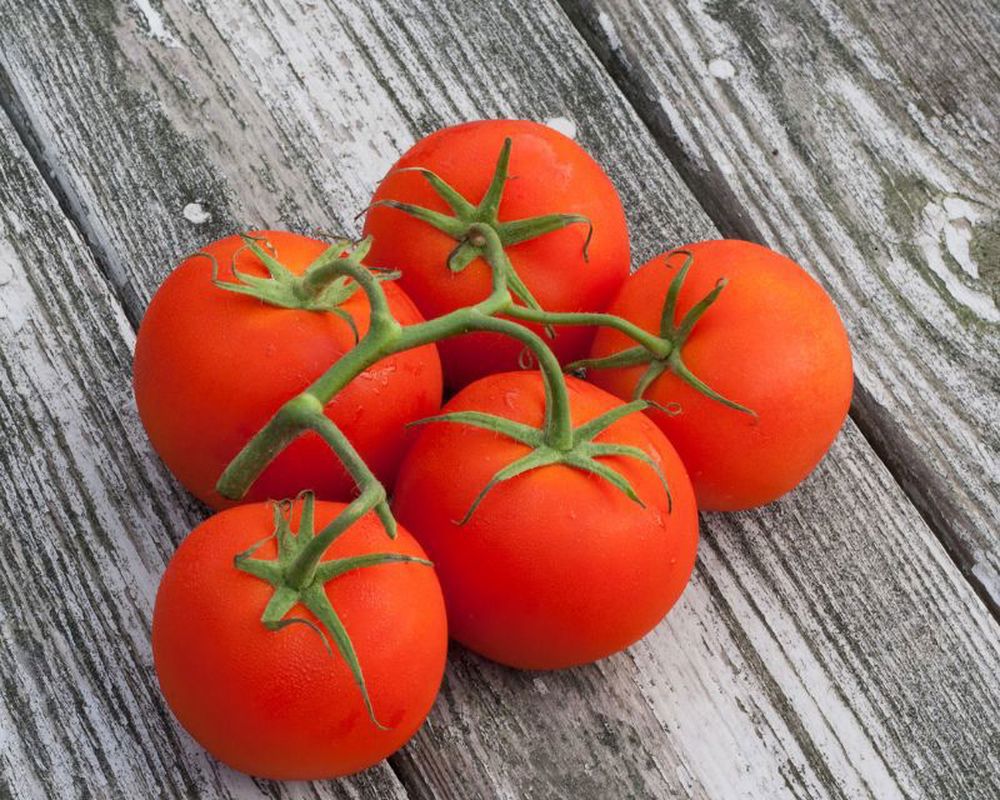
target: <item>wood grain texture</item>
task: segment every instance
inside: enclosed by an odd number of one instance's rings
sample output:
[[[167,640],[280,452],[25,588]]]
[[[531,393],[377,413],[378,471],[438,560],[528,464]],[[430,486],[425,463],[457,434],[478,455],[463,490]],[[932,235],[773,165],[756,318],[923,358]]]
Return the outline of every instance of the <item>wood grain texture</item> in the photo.
[[[0,115],[0,798],[151,798],[158,797],[399,799],[408,797],[390,768],[384,764],[353,780],[324,784],[267,784],[227,770],[205,754],[172,720],[160,696],[152,666],[149,633],[152,605],[160,575],[178,540],[202,515],[191,499],[174,484],[146,443],[131,400],[131,327],[77,231],[62,214],[6,118]]]
[[[858,385],[852,412],[857,422],[993,612],[1000,616],[1000,186],[1000,6],[989,0],[970,0],[959,3],[847,0],[777,0],[765,3],[640,0],[565,0],[565,5],[715,222],[728,234],[761,241],[798,259],[817,275],[835,298],[852,336]]]
[[[455,648],[440,701],[423,731],[392,763],[410,795],[419,798],[906,797],[991,798],[998,790],[999,633],[917,513],[851,423],[830,457],[799,492],[760,513],[704,518],[704,541],[694,582],[666,623],[633,650],[591,667],[554,674],[516,673]],[[639,259],[675,242],[714,235],[711,223],[555,5],[510,3],[425,4],[397,3],[248,3],[99,5],[46,1],[25,8],[0,1],[0,57],[8,90],[4,103],[118,291],[133,322],[171,263],[206,240],[252,224],[355,229],[352,219],[387,166],[416,137],[446,123],[479,116],[559,117],[606,166],[625,198]],[[151,493],[157,497],[161,541],[178,541],[194,513],[170,511],[181,501],[172,488],[149,488],[124,469],[91,482],[105,489],[94,514],[125,519]],[[127,391],[127,356],[90,381],[98,394],[117,384],[120,423],[141,441]],[[163,762],[206,763],[182,734],[177,747],[150,734],[149,746]],[[71,765],[79,744],[65,740],[60,776],[78,774],[81,787],[98,778]],[[37,728],[11,747],[45,741],[55,723],[41,710],[31,714]],[[114,680],[122,697],[136,691],[126,668]],[[100,659],[102,649],[82,641],[79,659]],[[161,708],[146,715],[151,730],[167,724]],[[15,605],[30,619],[44,618],[41,605]],[[124,329],[112,352],[127,352],[129,333]],[[65,363],[90,363],[74,349]],[[21,798],[32,791],[7,779]],[[58,471],[55,486],[74,479]],[[48,421],[33,425],[50,437]],[[96,465],[111,456],[92,451]]]

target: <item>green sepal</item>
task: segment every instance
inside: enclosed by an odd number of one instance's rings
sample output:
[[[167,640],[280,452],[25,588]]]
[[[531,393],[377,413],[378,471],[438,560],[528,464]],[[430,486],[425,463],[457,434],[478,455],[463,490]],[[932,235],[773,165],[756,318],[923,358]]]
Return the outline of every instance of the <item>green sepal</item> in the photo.
[[[382,730],[389,730],[376,717],[359,660],[352,641],[341,620],[330,602],[322,584],[314,583],[301,592],[301,601],[320,621],[323,627],[332,639],[339,653],[347,664],[361,695],[370,719],[376,727]]]
[[[603,463],[598,461],[594,457],[581,454],[567,459],[566,463],[581,470],[589,472],[603,479],[624,493],[629,498],[645,509],[645,504],[635,491],[630,482],[622,475]]]
[[[692,373],[682,360],[681,353],[684,344],[701,318],[716,301],[727,284],[726,278],[720,278],[713,289],[687,312],[679,323],[675,322],[677,303],[680,291],[694,261],[694,254],[687,250],[675,250],[667,254],[667,259],[675,255],[684,255],[684,261],[669,283],[661,314],[659,335],[667,355],[663,358],[658,356],[641,344],[604,357],[578,360],[566,366],[566,371],[625,368],[645,364],[649,364],[637,381],[632,394],[634,400],[641,400],[653,383],[665,372],[670,371],[697,391],[709,398],[737,411],[757,416],[752,410],[721,395]]]
[[[446,413],[409,422],[406,427],[441,422],[447,422],[464,424],[501,434],[529,446],[536,447],[542,444],[543,438],[542,432],[538,429],[506,418],[482,412],[470,410]]]
[[[662,469],[661,465],[646,452],[636,446],[608,443],[590,443],[589,452],[592,457],[630,457],[642,461],[652,468],[661,482],[668,500],[668,512],[672,510],[672,496],[668,481]]]
[[[437,195],[446,203],[454,215],[449,215],[421,206],[387,198],[373,202],[362,214],[374,207],[382,206],[398,210],[424,222],[454,239],[458,244],[448,255],[445,266],[453,273],[460,272],[483,254],[482,243],[471,235],[474,225],[488,225],[495,232],[502,248],[515,245],[576,224],[587,224],[588,232],[583,248],[584,259],[589,260],[589,247],[593,234],[593,225],[588,218],[580,214],[564,213],[545,214],[536,217],[500,222],[498,216],[507,179],[512,141],[509,137],[502,145],[490,183],[479,203],[475,205],[433,171],[419,166],[402,168],[395,172],[416,172],[424,177]],[[504,264],[492,264],[493,269],[501,271],[511,293],[529,308],[542,309],[506,258]],[[555,336],[554,327],[546,325],[546,331],[550,338]]]
[[[478,411],[464,411],[447,413],[412,423],[417,424],[444,422],[468,425],[506,436],[532,448],[530,452],[497,471],[477,495],[462,519],[455,522],[461,526],[467,523],[491,490],[500,483],[510,480],[534,469],[555,464],[563,464],[595,475],[605,480],[641,506],[646,506],[627,479],[609,466],[596,459],[603,457],[632,457],[653,468],[664,487],[668,502],[668,514],[672,509],[672,498],[666,478],[659,465],[649,454],[634,446],[591,441],[616,422],[630,414],[641,412],[652,405],[646,401],[638,400],[614,408],[573,429],[573,443],[567,450],[560,450],[545,444],[543,431],[506,418]]]
[[[462,217],[471,216],[477,208],[433,171],[420,167],[406,167],[395,170],[393,174],[397,173],[414,172],[421,174],[428,182],[441,199],[446,203],[457,216]]]
[[[669,369],[682,380],[707,397],[735,410],[757,418],[756,412],[749,408],[729,399],[717,392],[692,373],[683,362],[679,351],[672,354],[668,359]]]
[[[660,330],[661,336],[666,339],[672,339],[677,300],[680,290],[693,263],[694,255],[688,250],[675,250],[666,255],[667,261],[673,255],[684,254],[685,259],[681,267],[669,284],[661,315]]]
[[[350,637],[327,595],[325,585],[349,572],[383,564],[404,563],[433,566],[427,559],[396,553],[375,553],[322,561],[314,564],[306,559],[318,558],[340,534],[347,530],[365,509],[357,500],[346,508],[319,535],[315,531],[315,505],[313,492],[304,492],[298,532],[292,530],[291,523],[294,501],[282,501],[273,504],[274,528],[272,534],[234,557],[234,567],[270,584],[275,589],[262,613],[261,622],[269,631],[278,632],[292,624],[303,624],[317,633],[328,652],[334,654],[333,646],[346,663],[360,692],[367,712],[373,724],[382,729],[386,729],[376,717],[358,657]],[[252,554],[271,539],[276,540],[278,553],[275,559],[255,559]],[[307,618],[288,616],[298,604],[310,610],[319,621],[319,625]],[[304,574],[303,585],[291,582],[291,574]]]
[[[486,496],[497,484],[511,479],[534,469],[562,462],[566,459],[563,453],[544,446],[540,446],[495,473],[486,485],[477,495],[467,512],[457,524],[461,526],[467,523]]]
[[[496,227],[500,240],[504,247],[512,246],[561,229],[574,224],[584,224],[588,226],[588,230],[583,247],[583,256],[585,261],[589,261],[589,248],[593,233],[593,224],[588,217],[577,214],[549,214],[540,216],[507,222],[499,223]]]
[[[634,401],[615,407],[599,415],[575,429],[574,434],[575,440],[584,441],[590,441],[599,434],[621,419],[634,413],[642,411],[648,407],[646,401]]]
[[[370,238],[354,243],[344,240],[336,240],[300,275],[295,275],[288,269],[254,237],[241,234],[245,248],[258,258],[268,272],[269,277],[251,275],[236,269],[235,262],[240,250],[234,256],[230,270],[236,282],[219,279],[219,265],[214,257],[206,253],[197,253],[212,260],[212,284],[221,289],[249,296],[276,307],[332,313],[346,321],[357,342],[360,337],[356,322],[351,315],[340,307],[359,289],[357,283],[346,276],[317,280],[318,269],[333,260],[340,258],[359,265],[371,246]],[[376,277],[383,280],[399,276],[371,270]]]
[[[372,203],[365,211],[375,207],[383,206],[404,212],[411,216],[428,224],[455,239],[459,240],[465,235],[467,228],[460,219],[417,205],[389,199],[382,199]]]
[[[315,580],[324,583],[348,572],[366,567],[392,563],[415,563],[427,566],[434,566],[429,560],[409,555],[393,553],[374,553],[332,560],[323,561],[318,566],[315,573]]]
[[[633,392],[633,398],[637,400],[643,398],[644,394],[660,375],[669,369],[669,362],[661,360],[651,360],[647,368],[640,377],[635,386]]]

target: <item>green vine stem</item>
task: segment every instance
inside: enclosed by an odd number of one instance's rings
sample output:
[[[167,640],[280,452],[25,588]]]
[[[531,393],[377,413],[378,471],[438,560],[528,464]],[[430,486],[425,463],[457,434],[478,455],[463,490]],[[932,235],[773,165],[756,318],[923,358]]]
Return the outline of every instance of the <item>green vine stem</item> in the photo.
[[[421,323],[403,327],[392,317],[384,292],[377,279],[353,257],[341,258],[339,245],[329,248],[307,271],[313,291],[321,291],[323,283],[349,276],[366,293],[372,310],[370,328],[362,339],[301,394],[286,402],[225,469],[216,486],[221,495],[234,499],[242,497],[269,462],[297,437],[308,430],[319,432],[352,473],[363,495],[369,487],[379,484],[352,446],[322,411],[334,396],[365,369],[389,355],[473,331],[495,332],[520,340],[534,354],[542,374],[545,393],[545,415],[537,445],[555,453],[571,453],[578,442],[573,430],[566,387],[559,362],[541,338],[525,327],[497,315],[554,325],[606,324],[633,338],[638,346],[605,359],[578,362],[567,368],[603,368],[644,363],[651,364],[636,389],[636,401],[654,378],[669,368],[711,398],[743,411],[751,412],[716,393],[690,372],[680,358],[680,346],[697,321],[721,291],[721,285],[687,313],[679,325],[672,323],[678,293],[691,261],[687,260],[669,287],[663,315],[663,327],[659,338],[620,318],[606,314],[544,312],[517,304],[507,284],[511,270],[501,239],[492,225],[476,222],[466,232],[493,271],[491,295],[479,303]],[[392,536],[392,519],[383,500],[373,504]],[[501,421],[492,426],[494,430],[511,435],[512,427]],[[247,241],[248,247],[272,260],[252,239]]]

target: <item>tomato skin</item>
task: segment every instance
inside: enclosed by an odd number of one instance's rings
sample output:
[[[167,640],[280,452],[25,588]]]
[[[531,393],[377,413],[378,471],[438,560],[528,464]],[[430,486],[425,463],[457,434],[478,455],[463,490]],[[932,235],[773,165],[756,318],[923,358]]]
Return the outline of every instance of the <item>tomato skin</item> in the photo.
[[[419,173],[392,173],[415,165],[433,170],[475,205],[488,187],[504,138],[512,138],[510,170],[498,216],[501,222],[553,213],[572,213],[586,215],[594,224],[587,261],[582,254],[588,227],[578,223],[506,249],[513,266],[545,311],[602,311],[629,273],[630,255],[626,221],[619,197],[603,169],[574,141],[547,126],[523,120],[485,120],[444,128],[422,139],[401,157],[375,192],[373,202],[392,198],[451,214],[448,208]],[[485,299],[491,290],[490,268],[481,258],[456,275],[445,264],[456,243],[445,234],[398,210],[375,206],[367,215],[364,232],[375,236],[369,263],[402,271],[401,285],[429,319]],[[499,335],[476,333],[439,342],[447,385],[457,389],[484,375],[518,369],[522,344]],[[547,341],[563,363],[584,357],[594,335],[591,327],[560,327],[555,338]]]
[[[333,314],[269,306],[254,298],[221,289],[211,284],[212,266],[208,257],[190,256],[169,275],[153,297],[139,330],[134,361],[134,386],[138,411],[155,449],[182,485],[215,510],[234,505],[215,491],[215,483],[229,462],[285,402],[300,392],[356,343],[348,323]],[[429,345],[384,359],[350,382],[327,407],[327,415],[338,425],[382,482],[391,486],[407,440],[405,424],[434,413],[441,405],[442,380],[440,362],[434,345]],[[297,439],[266,468],[244,500],[249,501],[291,497],[307,487],[324,499],[350,500],[354,495],[354,482],[319,436],[309,433]],[[328,244],[283,231],[261,231],[289,270],[300,275]],[[382,282],[392,312],[403,325],[422,321],[421,315],[402,290],[390,282]],[[234,281],[229,265],[243,242],[234,235],[204,248],[218,261],[221,278]],[[342,306],[354,319],[361,335],[368,329],[369,309],[365,294],[358,289]],[[237,256],[237,270],[264,277],[266,270],[248,250]]]
[[[432,567],[418,564],[387,564],[355,570],[326,583],[327,594],[354,643],[377,717],[389,730],[378,730],[371,721],[349,669],[338,653],[326,650],[317,632],[302,624],[272,632],[259,619],[273,591],[267,582],[236,569],[232,558],[274,531],[271,504],[257,503],[231,508],[207,519],[184,540],[167,567],[157,595],[152,626],[153,655],[161,689],[172,711],[188,732],[215,757],[236,769],[259,777],[300,780],[330,778],[349,774],[373,765],[402,746],[422,724],[434,701],[442,678],[447,650],[447,626],[442,595]],[[390,542],[374,514],[367,514],[334,543],[323,559],[377,552],[397,552],[425,558],[422,548],[404,529]],[[318,501],[315,509],[317,530],[334,518],[344,504]],[[274,558],[277,549],[272,538],[253,553],[258,558]],[[297,605],[287,616],[318,622],[308,609]]]
[[[724,277],[729,281],[715,302],[698,322],[680,352],[691,371],[724,396],[757,412],[756,419],[712,401],[669,372],[660,376],[643,396],[660,404],[679,402],[682,412],[674,417],[653,411],[649,413],[677,449],[691,477],[701,510],[737,510],[763,505],[791,490],[811,472],[832,444],[848,413],[853,383],[851,355],[846,331],[834,304],[822,287],[792,260],[758,244],[732,239],[684,245],[695,257],[679,295],[676,321]],[[657,332],[669,282],[684,261],[682,255],[659,256],[646,263],[627,281],[608,311]],[[645,366],[592,371],[587,378],[620,397],[629,398]],[[611,329],[602,329],[595,338],[590,357],[605,357],[635,344]]]
[[[691,485],[673,448],[649,419],[637,413],[615,423],[596,440],[636,445],[660,461],[671,489],[674,507],[668,514],[665,490],[652,468],[632,458],[600,459],[627,477],[647,507],[643,508],[602,479],[564,465],[541,467],[494,486],[464,527],[457,524],[494,473],[527,452],[528,447],[491,432],[460,424],[438,423],[426,426],[403,462],[393,503],[395,513],[420,541],[434,561],[446,599],[451,636],[474,651],[506,665],[530,669],[556,669],[594,661],[629,646],[657,624],[680,596],[692,572],[697,546],[697,514]],[[469,385],[446,405],[445,411],[476,409],[537,426],[544,416],[543,388],[537,372],[518,372],[490,376]],[[619,404],[616,399],[589,384],[570,378],[567,383],[575,426]]]

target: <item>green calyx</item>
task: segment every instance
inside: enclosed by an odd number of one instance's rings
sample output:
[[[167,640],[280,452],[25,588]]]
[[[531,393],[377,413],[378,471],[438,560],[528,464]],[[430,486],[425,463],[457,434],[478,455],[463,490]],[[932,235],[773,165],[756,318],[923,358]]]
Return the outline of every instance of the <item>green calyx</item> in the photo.
[[[512,141],[508,137],[503,144],[488,190],[476,206],[431,170],[419,167],[402,168],[398,172],[416,172],[424,177],[438,196],[449,206],[452,216],[416,205],[390,199],[376,201],[371,207],[384,206],[402,211],[448,235],[458,243],[447,258],[447,267],[453,272],[460,272],[477,259],[486,255],[487,240],[480,231],[483,225],[489,226],[495,233],[503,249],[574,224],[585,224],[590,228],[582,251],[586,261],[593,230],[590,220],[582,215],[559,213],[503,222],[499,221],[498,215],[508,174],[509,163]],[[541,311],[540,306],[507,259],[504,264],[491,263],[492,268],[503,272],[502,276],[511,294],[527,307]],[[547,328],[549,335],[554,335],[553,329]]]
[[[255,255],[269,273],[269,277],[256,276],[239,271],[234,264],[239,251],[235,254],[230,269],[237,282],[222,280],[218,277],[219,266],[215,258],[206,252],[197,254],[211,259],[213,264],[213,284],[221,289],[250,296],[270,305],[284,308],[333,313],[345,320],[358,339],[357,327],[352,317],[340,307],[358,290],[358,283],[348,275],[330,269],[335,264],[350,265],[358,269],[366,269],[361,262],[371,248],[371,237],[355,242],[344,239],[334,239],[323,253],[300,275],[295,275],[279,261],[275,254],[267,250],[268,241],[247,235],[241,235],[245,247]],[[398,273],[382,271],[376,278],[385,280],[398,277]]]
[[[546,438],[545,427],[537,428],[502,417],[478,411],[462,411],[442,414],[424,419],[410,424],[448,423],[468,425],[506,436],[531,448],[529,452],[497,472],[479,493],[462,519],[456,522],[460,525],[466,524],[489,492],[498,484],[542,467],[561,464],[595,475],[609,483],[639,505],[646,506],[626,477],[599,459],[613,457],[633,458],[649,466],[660,479],[668,498],[668,512],[672,507],[670,488],[659,463],[643,450],[635,446],[594,441],[596,437],[620,419],[655,405],[645,400],[637,400],[612,409],[571,430],[571,442],[562,448],[551,445]],[[656,406],[666,413],[676,413],[676,409]]]
[[[707,397],[735,410],[754,416],[754,411],[721,395],[694,374],[682,360],[682,347],[698,321],[717,299],[726,285],[726,279],[720,279],[712,290],[686,313],[679,323],[675,322],[677,298],[694,259],[694,254],[686,250],[675,250],[666,255],[667,260],[676,255],[685,255],[685,260],[669,285],[661,317],[658,342],[640,344],[604,358],[579,360],[567,366],[567,371],[580,370],[621,368],[647,364],[647,368],[640,377],[633,391],[633,399],[639,400],[660,375],[668,370]]]
[[[274,503],[274,534],[234,557],[234,567],[270,584],[274,591],[261,616],[262,624],[271,631],[279,631],[292,624],[304,624],[316,632],[331,655],[335,647],[348,666],[359,689],[369,717],[378,728],[386,729],[376,718],[358,657],[350,637],[325,591],[325,584],[349,572],[383,564],[408,563],[432,566],[428,560],[397,553],[374,553],[320,561],[322,553],[365,512],[351,511],[352,504],[322,531],[316,534],[314,522],[314,495],[309,491],[303,495],[300,523],[298,532],[291,531],[292,501]],[[253,558],[253,553],[273,537],[277,540],[278,556],[274,559]],[[287,616],[298,605],[304,606],[314,615],[319,624],[304,617]]]

